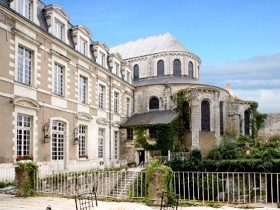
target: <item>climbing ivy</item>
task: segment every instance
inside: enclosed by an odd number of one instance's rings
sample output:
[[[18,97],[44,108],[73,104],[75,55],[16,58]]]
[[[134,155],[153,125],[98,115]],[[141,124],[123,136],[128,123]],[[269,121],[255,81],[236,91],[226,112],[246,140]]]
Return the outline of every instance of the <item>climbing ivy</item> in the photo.
[[[176,111],[178,115],[176,119],[174,120],[173,124],[174,130],[178,139],[178,142],[181,144],[179,145],[183,145],[183,141],[184,135],[186,132],[190,131],[191,123],[190,117],[191,115],[191,110],[190,106],[192,98],[191,91],[188,89],[185,89],[181,90],[172,96],[172,99],[173,101],[176,105],[175,111]],[[187,102],[190,105],[187,107],[185,107]],[[189,116],[188,121],[186,121],[186,116]]]
[[[36,164],[33,162],[28,162],[20,163],[22,162],[17,162],[17,163],[19,167],[19,171],[18,169],[19,176],[23,176],[25,174],[27,178],[23,180],[23,183],[21,183],[22,187],[21,190],[20,195],[25,197],[27,196],[34,195],[34,187],[35,185],[38,168],[37,164]],[[16,180],[16,182],[19,182],[21,180]],[[19,178],[21,177],[17,177]]]
[[[150,183],[152,178],[154,174],[155,169],[160,169],[164,171],[163,180],[164,189],[163,190],[168,192],[172,191],[173,187],[172,188],[173,173],[172,169],[169,167],[159,163],[158,161],[154,161],[148,166],[147,173],[148,192],[148,194],[150,193],[149,184]]]
[[[264,122],[267,116],[267,114],[263,114],[257,111],[258,105],[258,104],[259,103],[255,102],[253,103],[252,103],[248,109],[248,110],[250,113],[250,121],[251,135],[252,139],[256,139],[258,131],[263,125]]]
[[[136,147],[141,147],[146,150],[159,150],[161,151],[161,155],[166,155],[168,154],[168,150],[172,150],[173,148],[173,139],[174,131],[173,123],[169,123],[171,124],[166,124],[146,125],[137,127],[134,129],[136,137]],[[155,140],[156,144],[150,144],[147,140],[147,138],[146,133],[147,129],[152,129],[156,131],[156,136]]]

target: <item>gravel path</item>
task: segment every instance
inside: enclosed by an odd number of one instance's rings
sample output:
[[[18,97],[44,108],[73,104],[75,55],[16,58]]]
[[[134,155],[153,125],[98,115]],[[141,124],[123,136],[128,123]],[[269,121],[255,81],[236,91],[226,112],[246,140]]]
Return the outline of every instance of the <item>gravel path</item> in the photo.
[[[53,197],[27,197],[29,198],[15,197],[14,195],[10,195],[0,194],[0,210],[45,210],[48,205],[52,206],[52,210],[75,210],[75,203],[74,199],[61,198]],[[141,203],[137,203],[115,202],[106,202],[98,201],[98,209],[107,210],[151,210],[155,209],[159,210],[159,207],[150,207],[145,205]],[[218,208],[205,207],[199,206],[201,207],[179,207],[179,210],[215,210]],[[260,210],[277,210],[276,205],[261,205],[263,206],[258,205],[256,209]],[[224,206],[218,209],[233,210],[243,209],[242,208]]]

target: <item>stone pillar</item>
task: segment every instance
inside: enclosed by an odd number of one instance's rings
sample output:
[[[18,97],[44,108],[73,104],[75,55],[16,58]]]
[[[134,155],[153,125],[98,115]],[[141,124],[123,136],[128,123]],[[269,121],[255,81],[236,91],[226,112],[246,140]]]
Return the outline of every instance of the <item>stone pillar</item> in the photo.
[[[26,171],[23,167],[17,166],[15,169],[15,186],[16,196],[25,197],[33,194],[34,192],[34,187],[31,180],[35,179],[33,178],[35,177],[30,177],[30,176],[27,170]]]
[[[201,114],[200,107],[197,101],[194,101],[197,99],[193,99],[191,109],[191,119],[192,125],[191,123],[192,139],[192,149],[198,148],[196,149],[199,149],[200,148],[199,143],[199,133],[201,126],[200,124],[201,120]]]
[[[162,190],[163,192],[164,190],[164,181],[163,183],[165,173],[164,169],[160,168],[155,168],[152,173],[151,176],[149,184],[149,191],[148,198],[151,203],[151,205],[160,205],[161,201]]]

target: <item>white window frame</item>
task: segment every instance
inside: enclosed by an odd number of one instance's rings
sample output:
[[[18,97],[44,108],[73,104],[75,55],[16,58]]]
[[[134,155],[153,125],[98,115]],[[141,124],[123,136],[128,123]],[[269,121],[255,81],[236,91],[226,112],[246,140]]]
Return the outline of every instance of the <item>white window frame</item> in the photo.
[[[33,57],[33,52],[25,47],[21,45],[19,45],[18,48],[18,58],[17,69],[17,81],[24,84],[29,85],[33,84],[32,83],[32,77],[33,61],[32,63]]]
[[[118,131],[114,131],[114,159],[118,159],[119,157],[119,132]]]
[[[85,125],[80,125],[78,126],[78,130],[79,146],[79,156],[82,155],[87,155],[87,126]]]
[[[63,96],[64,94],[64,85],[65,81],[64,77],[65,71],[65,67],[57,63],[54,63],[53,72],[53,93],[57,95]]]
[[[87,55],[87,41],[84,39],[80,37],[79,50],[82,54]]]
[[[64,38],[63,33],[64,35],[64,24],[60,21],[56,19],[55,18],[54,31],[54,36],[61,40],[65,39]]]
[[[126,116],[129,116],[130,114],[130,100],[132,100],[128,97],[126,97]]]
[[[55,161],[58,160],[63,160],[64,158],[65,153],[64,149],[66,145],[65,139],[66,139],[66,123],[58,120],[54,120],[52,121],[51,122],[51,131],[52,135],[51,142],[51,160]]]
[[[33,6],[33,2],[30,0],[18,0],[18,12],[22,15],[30,20],[32,20]]]
[[[106,58],[104,53],[102,52],[100,52],[101,65],[104,67],[105,67],[105,62]]]
[[[119,92],[115,91],[114,92],[114,108],[113,106],[114,110],[114,113],[118,114],[119,112],[119,100],[120,96]]]
[[[105,101],[106,87],[104,85],[100,84],[99,85],[99,91],[98,95],[99,93],[98,107],[102,109],[105,109]]]
[[[103,128],[99,128],[98,131],[98,158],[104,158],[104,150],[105,134],[105,129]]]
[[[20,156],[30,156],[31,154],[31,145],[32,129],[32,117],[27,115],[22,114],[18,114],[17,117],[17,157]]]
[[[79,101],[83,103],[87,103],[87,94],[88,96],[87,92],[88,82],[88,78],[82,75],[79,75]]]

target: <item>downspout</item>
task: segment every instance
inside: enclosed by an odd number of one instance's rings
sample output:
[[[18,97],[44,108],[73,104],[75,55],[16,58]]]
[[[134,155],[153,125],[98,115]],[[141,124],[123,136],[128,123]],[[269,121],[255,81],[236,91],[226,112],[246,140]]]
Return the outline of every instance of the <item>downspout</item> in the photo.
[[[109,76],[109,161],[111,161],[111,148],[112,132],[111,134],[112,128],[112,94],[111,96],[112,90],[112,78],[113,77]]]

